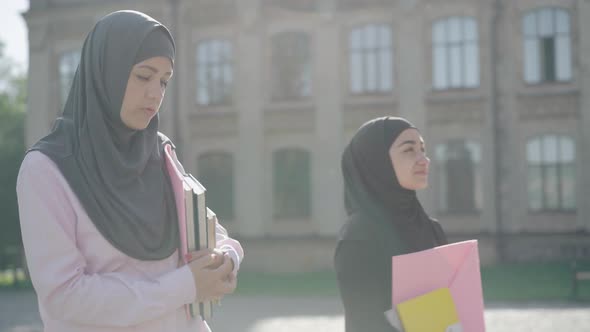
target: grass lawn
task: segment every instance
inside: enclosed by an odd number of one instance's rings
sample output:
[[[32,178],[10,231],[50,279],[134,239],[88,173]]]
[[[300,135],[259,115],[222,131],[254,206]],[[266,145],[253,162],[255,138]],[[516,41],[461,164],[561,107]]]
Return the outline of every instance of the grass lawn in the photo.
[[[569,263],[563,262],[551,262],[549,263],[537,263],[503,264],[482,268],[482,281],[485,301],[566,301],[570,300],[572,274]],[[277,275],[242,272],[239,277],[237,294],[245,294],[297,296],[333,296],[338,294],[334,272],[320,272],[300,274]],[[579,283],[578,293],[580,301],[590,302],[590,281],[583,281]],[[582,264],[585,269],[590,270],[590,261]]]
[[[569,262],[553,262],[547,263],[505,264],[490,267],[486,267],[482,269],[482,280],[485,299],[495,301],[525,301],[536,300],[540,301],[557,300],[569,300],[571,295],[572,277]],[[590,303],[590,281],[580,281],[578,284],[578,293],[579,299]],[[578,265],[588,271],[590,271],[590,262],[585,262]]]
[[[24,271],[18,269],[15,273],[9,270],[3,271],[0,270],[0,290],[5,289],[23,289],[32,288],[30,280],[27,280]]]
[[[482,280],[485,301],[570,301],[572,271],[568,262],[544,262],[540,263],[503,264],[481,268]],[[330,271],[295,274],[263,274],[244,271],[240,273],[236,294],[249,295],[304,296],[336,296],[338,292],[334,273]],[[590,302],[590,281],[581,281],[578,289],[579,301]],[[0,273],[0,289],[13,288],[13,276],[9,273]],[[30,287],[30,283],[19,276],[18,288]],[[579,265],[586,270],[590,270],[590,261]]]
[[[272,295],[295,296],[333,296],[338,295],[338,292],[334,272],[328,271],[323,272],[319,272],[295,274],[259,274],[248,272],[241,272],[238,277],[238,286],[235,294],[254,295]]]

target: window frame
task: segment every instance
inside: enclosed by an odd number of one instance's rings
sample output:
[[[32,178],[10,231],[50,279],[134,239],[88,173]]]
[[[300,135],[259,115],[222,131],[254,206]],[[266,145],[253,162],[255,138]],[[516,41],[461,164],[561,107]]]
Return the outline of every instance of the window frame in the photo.
[[[348,79],[347,93],[351,96],[379,96],[388,95],[394,92],[395,88],[395,65],[394,42],[394,32],[392,24],[387,22],[373,22],[369,23],[359,24],[350,28],[347,35]],[[372,40],[368,37],[374,38],[372,45],[353,45],[357,39],[360,44],[364,40]],[[368,86],[371,84],[369,71],[374,72],[374,87]],[[356,67],[353,62],[360,63],[360,67]],[[371,29],[375,35],[370,37]],[[383,31],[387,34],[382,36]]]
[[[521,19],[522,55],[523,55],[522,68],[523,69],[522,78],[525,84],[531,86],[535,86],[545,84],[560,84],[572,82],[574,78],[573,63],[574,58],[573,43],[572,16],[569,10],[565,8],[556,6],[545,6],[528,10],[522,14]],[[550,32],[543,32],[543,27],[540,22],[546,14],[550,15]],[[561,46],[566,48],[566,52],[561,59],[558,46],[560,42],[565,44]],[[551,46],[552,50],[551,61],[546,60],[547,46]],[[552,63],[549,71],[553,77],[547,77],[547,69],[550,63]],[[560,15],[566,20],[561,23],[566,25],[560,27]],[[537,51],[529,51],[529,47],[534,48],[536,43]],[[560,59],[566,62],[561,64]],[[550,39],[552,44],[547,44]],[[527,31],[532,28],[535,31]],[[561,69],[560,66],[567,66]]]
[[[223,150],[211,150],[200,153],[196,158],[198,175],[198,180],[201,181],[206,188],[208,192],[214,191],[215,190],[210,188],[206,182],[208,176],[204,173],[206,168],[204,162],[210,158],[221,158],[223,162],[229,162],[229,174],[223,174],[221,177],[230,179],[229,184],[230,184],[229,193],[223,192],[219,195],[214,196],[225,197],[229,197],[229,206],[228,210],[211,207],[213,211],[217,214],[219,218],[225,222],[234,220],[236,216],[236,194],[235,159],[233,153]],[[210,167],[213,169],[219,169],[219,167]],[[210,195],[206,198],[210,199]]]
[[[58,115],[61,114],[66,103],[77,71],[80,63],[81,55],[81,49],[70,49],[59,53],[58,60],[58,66],[57,66],[59,86],[58,105]],[[66,60],[68,65],[74,65],[67,70],[67,74],[64,70],[64,65],[66,65]],[[66,82],[64,75],[69,75]]]
[[[231,40],[227,38],[207,38],[197,41],[195,48],[195,102],[198,106],[203,107],[228,106],[233,104],[234,100],[235,77],[234,50],[234,46]],[[218,84],[211,76],[214,71],[221,79]],[[225,51],[227,56],[224,60],[222,56]],[[200,56],[206,54],[205,60]]]
[[[481,59],[479,23],[475,16],[461,15],[454,15],[439,18],[433,21],[431,25],[431,53],[432,59],[431,66],[431,84],[433,91],[437,92],[463,90],[473,90],[481,87]],[[473,52],[473,65],[474,65],[472,77],[469,74],[467,58],[470,58],[469,51]],[[451,30],[453,22],[458,22],[458,36],[453,41]],[[445,62],[443,68],[439,68],[437,55],[440,50]],[[459,76],[457,84],[452,81],[455,76]],[[459,74],[455,75],[453,68],[459,69]],[[467,30],[470,24],[473,28],[471,33]],[[438,78],[440,69],[442,77]],[[454,56],[452,51],[458,52]],[[438,79],[445,82],[438,83]],[[454,58],[459,55],[459,60]],[[440,34],[438,29],[443,30]],[[469,82],[473,79],[473,83]]]
[[[299,147],[285,147],[274,150],[271,155],[272,169],[271,179],[272,187],[271,186],[273,200],[272,205],[272,219],[275,221],[306,220],[312,217],[313,202],[311,198],[312,194],[312,153],[308,149]],[[305,183],[299,181],[298,185],[302,185],[301,189],[306,192],[301,192],[301,197],[288,197],[290,201],[301,200],[296,205],[300,205],[304,207],[301,214],[292,213],[298,209],[293,208],[293,211],[284,211],[279,208],[278,204],[278,200],[285,192],[293,196],[295,191],[289,189],[277,188],[283,184],[277,181],[279,174],[278,175],[280,165],[278,165],[279,159],[284,154],[292,154],[298,157],[304,157],[296,163],[302,162],[306,163],[307,178]],[[295,165],[294,169],[301,172],[302,168]],[[284,172],[284,170],[279,171]]]
[[[302,101],[310,100],[313,96],[314,92],[313,71],[313,37],[309,32],[301,30],[287,30],[273,34],[270,40],[270,77],[269,81],[271,85],[269,93],[271,102],[279,102]],[[302,65],[302,70],[294,72],[298,75],[285,77],[279,75],[277,68],[285,68],[284,63],[290,63],[294,59],[299,59],[298,65]],[[303,82],[304,89],[299,89],[299,93],[294,89],[284,90],[279,88],[286,86],[290,86],[297,80]],[[305,45],[303,52],[295,54],[291,51],[300,51],[298,43]],[[287,48],[285,52],[283,48]]]
[[[573,136],[561,134],[541,134],[528,139],[525,146],[526,152],[527,182],[527,206],[528,212],[532,214],[545,213],[574,213],[577,211],[576,190],[576,178],[577,172],[576,168],[577,158],[576,142]],[[538,167],[540,170],[541,189],[537,191],[541,193],[541,202],[538,208],[533,207],[531,201],[532,181],[531,176],[533,173],[532,167]],[[547,198],[548,176],[548,169],[555,168],[556,182],[554,187],[557,189],[557,203],[555,207],[550,207]],[[564,170],[567,166],[571,169],[573,178],[573,188],[571,193],[573,206],[567,208],[564,203],[564,196],[566,195],[564,187]],[[556,150],[549,153],[555,153],[556,161],[551,161],[544,159],[548,149],[547,145],[542,145],[550,139],[554,139]],[[572,161],[567,161],[564,157],[562,144],[565,142],[571,145],[571,150],[573,154]],[[533,164],[531,156],[531,150],[535,144],[538,144],[539,151],[539,159],[538,164]]]
[[[434,159],[439,170],[438,178],[437,209],[440,214],[453,215],[472,215],[481,213],[483,209],[483,191],[482,148],[481,143],[475,140],[463,138],[457,138],[448,140],[435,146],[435,150]],[[447,197],[449,177],[447,164],[449,160],[449,150],[452,144],[456,144],[461,143],[464,147],[470,151],[470,166],[473,171],[472,192],[474,196],[473,205],[470,209],[451,209]],[[442,197],[445,197],[444,202]]]

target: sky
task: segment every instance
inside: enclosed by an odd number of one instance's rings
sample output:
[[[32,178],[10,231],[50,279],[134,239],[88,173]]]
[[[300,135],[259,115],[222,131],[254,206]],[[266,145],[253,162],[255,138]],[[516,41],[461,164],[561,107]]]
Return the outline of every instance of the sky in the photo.
[[[29,0],[0,0],[0,39],[5,45],[4,49],[5,55],[9,57],[21,70],[26,70],[28,63],[28,36],[26,24],[21,14],[29,9]]]

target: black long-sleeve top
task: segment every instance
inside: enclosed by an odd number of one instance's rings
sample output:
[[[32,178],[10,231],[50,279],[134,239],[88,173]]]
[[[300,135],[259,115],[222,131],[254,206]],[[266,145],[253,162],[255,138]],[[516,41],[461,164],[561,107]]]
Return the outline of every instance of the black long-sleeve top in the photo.
[[[398,332],[386,319],[384,312],[392,309],[392,267],[391,262],[392,254],[384,252],[383,247],[376,241],[365,234],[353,234],[340,240],[336,250],[334,263],[337,275],[340,294],[345,310],[345,332]],[[432,227],[436,240],[435,245],[447,244],[447,240],[441,227],[436,221],[432,221]]]

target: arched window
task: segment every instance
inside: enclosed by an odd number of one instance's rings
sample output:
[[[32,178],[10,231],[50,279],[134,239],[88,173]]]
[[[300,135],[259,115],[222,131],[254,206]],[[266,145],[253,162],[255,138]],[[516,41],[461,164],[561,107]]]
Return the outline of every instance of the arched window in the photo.
[[[576,198],[575,189],[576,185],[575,172],[575,167],[576,153],[574,140],[568,136],[548,135],[532,138],[527,144],[528,178],[528,193],[529,209],[532,211],[568,211],[575,210],[576,206]]]
[[[60,115],[67,100],[68,95],[78,66],[80,61],[81,53],[79,50],[71,50],[73,51],[68,51],[61,54],[59,60],[59,72],[60,94],[60,105],[58,113]]]
[[[286,100],[294,100],[306,98],[312,96],[312,77],[311,62],[310,39],[309,34],[302,32],[282,32],[272,37],[272,83],[271,87],[272,99],[281,101]]]
[[[474,142],[458,139],[437,146],[435,150],[435,155],[437,167],[440,171],[439,181],[438,185],[439,189],[438,201],[439,211],[446,213],[458,214],[473,213],[481,210],[482,204],[482,189],[480,163],[481,165],[481,149],[479,144]]]
[[[479,61],[478,38],[478,30],[476,20],[470,17],[449,17],[435,22],[432,26],[433,77],[433,87],[438,90],[457,88],[471,88],[479,86]]]
[[[233,220],[235,216],[234,211],[234,162],[231,154],[224,152],[209,152],[203,154],[198,157],[197,165],[198,169],[198,179],[207,188],[206,197],[206,203],[218,216],[220,220],[226,221]]]
[[[534,84],[545,82],[562,81],[568,81],[572,79],[571,55],[570,14],[565,10],[557,8],[541,8],[529,12],[523,16],[522,23],[524,46],[524,79],[527,83]]]
[[[290,148],[278,150],[273,153],[273,214],[275,219],[306,218],[311,215],[311,203],[310,152],[300,149]]]
[[[353,94],[379,94],[391,92],[393,87],[393,62],[392,39],[392,30],[390,25],[386,24],[368,24],[352,29],[349,35],[349,75],[350,92]]]
[[[197,87],[196,100],[199,105],[223,105],[230,104],[232,100],[233,72],[233,53],[232,44],[226,40],[211,39],[199,42],[197,46]]]

